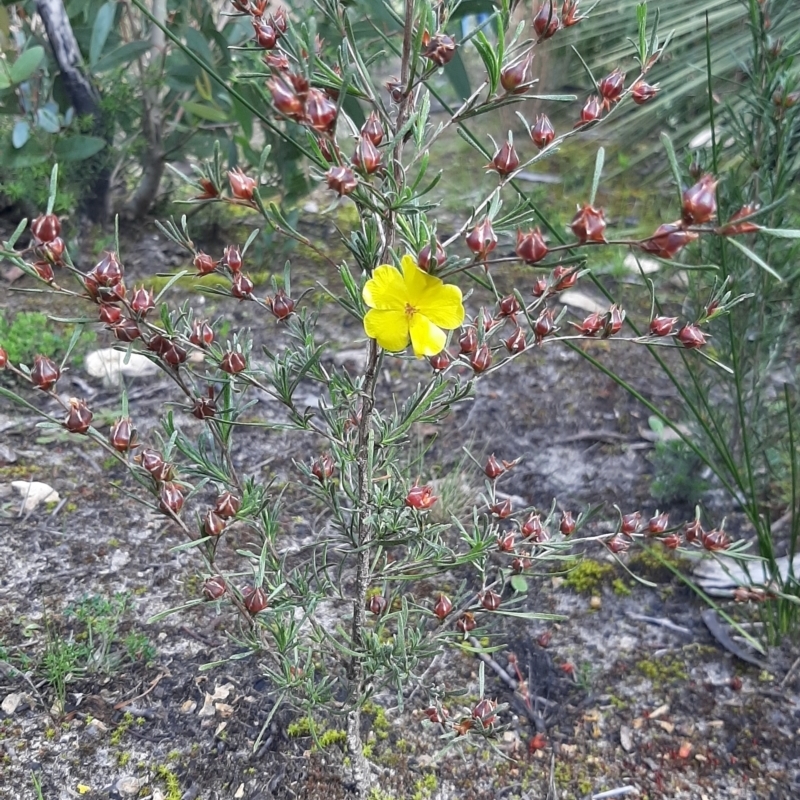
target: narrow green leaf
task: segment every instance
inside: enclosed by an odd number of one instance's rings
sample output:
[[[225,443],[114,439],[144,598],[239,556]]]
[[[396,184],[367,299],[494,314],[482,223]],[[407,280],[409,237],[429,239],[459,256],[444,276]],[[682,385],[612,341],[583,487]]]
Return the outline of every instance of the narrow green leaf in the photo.
[[[600,147],[597,152],[595,167],[589,203],[592,207],[594,205],[604,164],[605,151],[603,147]]]
[[[201,119],[213,122],[227,122],[229,119],[229,114],[221,109],[213,106],[206,105],[193,101],[185,101],[180,105],[188,112]]]
[[[44,48],[40,46],[35,46],[23,52],[10,68],[9,76],[12,84],[18,84],[23,82],[29,78],[40,65],[44,57]]]
[[[92,73],[97,74],[109,71],[117,67],[126,65],[140,57],[149,51],[152,45],[150,41],[133,41],[124,44],[101,57],[92,67]]]
[[[15,149],[20,149],[28,142],[30,135],[30,126],[27,120],[17,120],[12,130],[12,144]]]
[[[776,229],[761,227],[759,232],[779,238],[796,239],[800,239],[800,230],[796,229]]]
[[[51,175],[49,185],[49,194],[46,212],[48,215],[52,213],[54,206],[57,192],[58,178],[58,163],[55,163],[51,171]]]
[[[740,242],[733,238],[728,237],[727,241],[742,252],[757,265],[763,269],[779,281],[783,281],[782,277],[759,256]]]
[[[679,206],[682,206],[682,192],[681,188],[682,184],[680,171],[677,160],[673,144],[670,138],[666,132],[662,132],[660,137],[665,149],[670,165],[676,185],[678,196]]]
[[[77,135],[66,138],[57,141],[54,147],[54,152],[57,159],[61,161],[80,161],[92,157],[102,150],[106,145],[106,141],[99,137],[83,135]]]
[[[89,52],[89,62],[92,67],[98,62],[106,43],[109,34],[113,26],[117,3],[110,0],[98,10],[92,30]]]

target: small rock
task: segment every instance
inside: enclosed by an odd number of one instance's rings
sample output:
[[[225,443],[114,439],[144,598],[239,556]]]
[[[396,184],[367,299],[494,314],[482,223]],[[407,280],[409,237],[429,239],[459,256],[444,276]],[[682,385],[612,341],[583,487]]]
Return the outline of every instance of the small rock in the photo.
[[[650,274],[659,271],[661,267],[660,263],[656,260],[634,255],[630,252],[625,258],[622,265],[631,272],[639,274],[641,270],[645,274]]]
[[[134,777],[133,776],[120,778],[115,785],[115,788],[118,793],[124,797],[135,797],[139,792],[143,784],[141,781]]]
[[[666,733],[671,734],[674,732],[675,728],[674,724],[665,720],[658,720],[657,723]]]
[[[155,374],[159,371],[157,365],[143,354],[133,352],[129,353],[125,351],[112,348],[106,348],[90,352],[85,359],[85,369],[91,377],[102,380],[105,388],[114,388],[120,385],[122,377],[129,378],[141,377]]]
[[[590,608],[593,610],[600,610],[602,607],[602,600],[600,596],[591,596],[590,603]]]
[[[5,697],[0,707],[4,713],[10,716],[14,714],[23,702],[27,701],[27,696],[22,693],[11,693]]]
[[[165,796],[161,790],[157,788],[156,787],[153,791],[152,800],[165,800]]]
[[[86,727],[86,734],[91,736],[94,738],[100,738],[108,729],[106,725],[94,717]]]
[[[115,550],[111,559],[111,566],[112,570],[117,571],[121,570],[124,567],[130,562],[130,554],[125,550]]]
[[[60,496],[52,487],[45,483],[35,481],[31,482],[25,481],[12,481],[11,485],[23,499],[23,510],[27,512],[34,510],[41,502],[54,503],[60,502]]]
[[[6,444],[0,444],[0,462],[4,465],[9,465],[15,463],[18,459],[16,451]]]
[[[568,290],[559,294],[558,298],[561,303],[591,313],[596,313],[601,314],[607,312],[608,306],[600,303],[596,300],[585,293],[574,290]]]
[[[649,719],[653,720],[665,714],[669,711],[669,704],[663,704],[657,708],[649,714]]]
[[[197,706],[196,701],[192,700],[187,700],[182,704],[180,709],[181,713],[186,714],[193,713]]]
[[[626,726],[622,726],[620,729],[620,743],[623,749],[627,752],[631,752],[633,748],[632,730]]]

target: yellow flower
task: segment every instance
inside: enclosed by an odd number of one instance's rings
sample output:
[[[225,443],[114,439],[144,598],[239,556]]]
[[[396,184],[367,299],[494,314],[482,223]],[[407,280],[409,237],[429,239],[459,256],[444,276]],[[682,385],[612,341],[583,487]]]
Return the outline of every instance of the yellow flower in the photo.
[[[393,352],[405,350],[410,340],[417,358],[436,355],[444,348],[446,341],[444,330],[453,330],[461,325],[465,316],[461,291],[457,286],[447,284],[421,270],[410,255],[404,255],[401,261],[402,273],[392,265],[379,265],[363,288],[363,299],[370,308],[364,318],[364,326],[367,336],[376,340],[382,348]]]

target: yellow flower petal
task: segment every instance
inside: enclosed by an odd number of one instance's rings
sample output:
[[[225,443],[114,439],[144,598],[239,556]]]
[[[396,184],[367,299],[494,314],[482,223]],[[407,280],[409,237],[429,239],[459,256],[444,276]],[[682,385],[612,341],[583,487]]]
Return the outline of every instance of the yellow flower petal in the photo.
[[[465,313],[462,301],[462,294],[460,288],[451,284],[443,284],[439,280],[439,285],[430,287],[426,291],[423,298],[415,305],[416,309],[434,324],[447,330],[451,330],[460,326],[464,322]]]
[[[364,317],[364,326],[367,336],[376,340],[379,345],[386,350],[394,352],[401,351],[407,347],[409,340],[409,323],[408,318],[404,311],[399,311],[395,309],[370,309]]]
[[[408,292],[409,302],[416,307],[418,302],[432,286],[441,285],[441,280],[430,275],[418,267],[417,263],[411,255],[404,255],[401,260],[401,264],[403,275],[403,279]]]
[[[365,302],[369,307],[376,309],[387,309],[404,310],[408,300],[408,290],[402,274],[394,267],[390,265],[380,265],[373,271],[372,276],[366,283],[363,289],[362,295]]]
[[[439,354],[446,344],[446,335],[440,328],[435,325],[424,315],[416,312],[410,319],[409,330],[415,355],[419,358]]]

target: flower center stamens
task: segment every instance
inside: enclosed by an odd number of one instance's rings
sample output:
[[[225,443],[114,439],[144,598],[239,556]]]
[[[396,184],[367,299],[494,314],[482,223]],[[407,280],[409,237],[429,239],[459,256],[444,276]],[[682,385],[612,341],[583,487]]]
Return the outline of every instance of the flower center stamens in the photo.
[[[405,312],[406,316],[410,319],[416,312],[417,314],[417,309],[409,303],[406,303]]]

